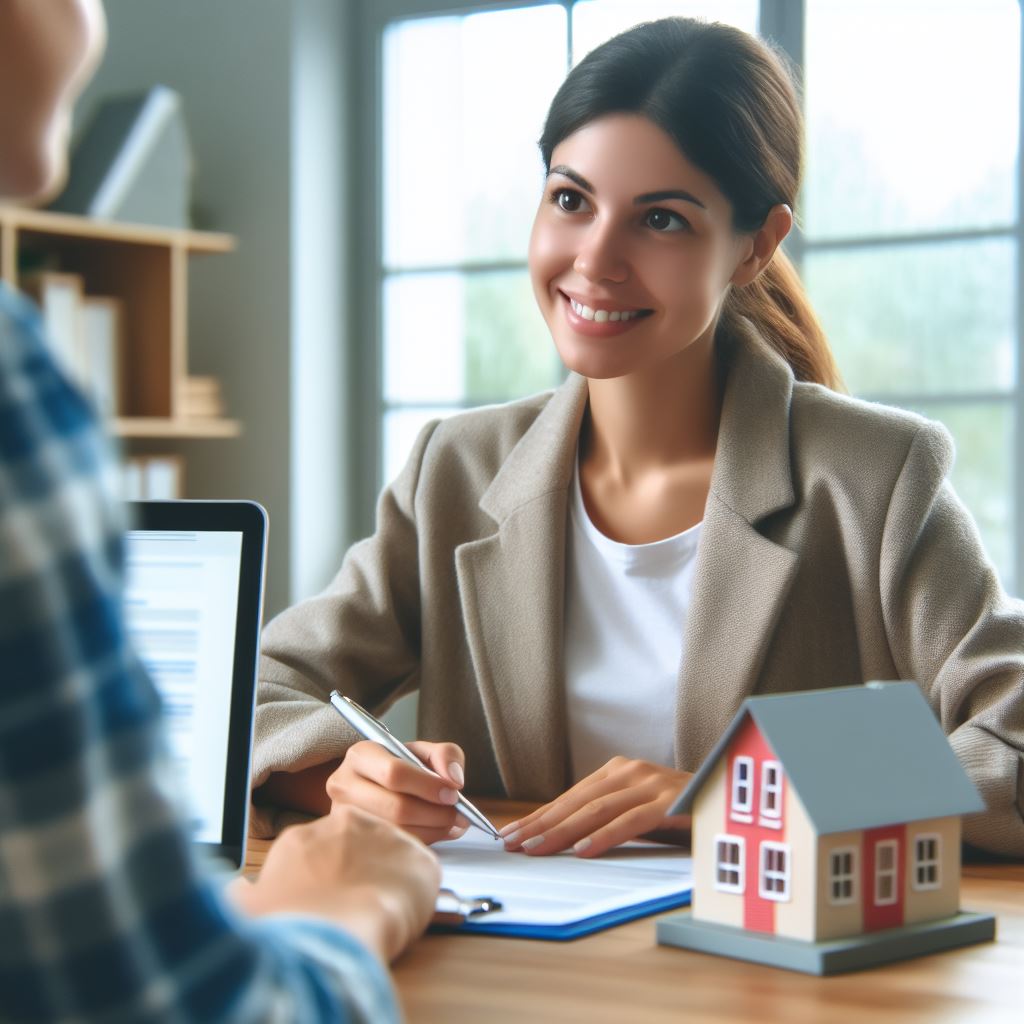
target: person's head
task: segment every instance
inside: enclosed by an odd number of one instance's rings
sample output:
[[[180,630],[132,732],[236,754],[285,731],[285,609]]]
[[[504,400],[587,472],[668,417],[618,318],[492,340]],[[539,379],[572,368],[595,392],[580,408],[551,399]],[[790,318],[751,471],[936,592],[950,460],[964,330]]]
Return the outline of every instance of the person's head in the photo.
[[[66,173],[71,111],[72,105],[96,67],[105,42],[105,20],[100,0],[0,0],[0,198],[42,200],[56,192]]]
[[[568,300],[593,297],[616,311],[640,311],[628,332],[636,338],[668,329],[694,340],[712,331],[718,319],[746,315],[791,364],[798,378],[835,386],[838,378],[828,346],[792,267],[778,246],[790,229],[802,171],[802,122],[796,90],[784,63],[766,44],[735,28],[680,17],[635,26],[594,50],[569,74],[551,104],[540,142],[548,180],[531,239],[530,263],[535,293],[563,357],[572,367],[574,328],[587,332]],[[611,364],[602,375],[616,375]]]

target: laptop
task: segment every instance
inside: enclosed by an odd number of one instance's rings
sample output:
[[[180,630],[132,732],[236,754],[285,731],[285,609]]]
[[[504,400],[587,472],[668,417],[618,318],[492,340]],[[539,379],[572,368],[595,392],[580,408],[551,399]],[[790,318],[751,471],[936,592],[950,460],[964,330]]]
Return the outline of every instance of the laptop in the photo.
[[[195,843],[213,857],[238,869],[244,862],[249,800],[250,767],[267,530],[266,510],[254,502],[181,500],[129,502],[131,528],[127,535],[126,614],[130,638],[160,695],[172,758],[181,778]]]

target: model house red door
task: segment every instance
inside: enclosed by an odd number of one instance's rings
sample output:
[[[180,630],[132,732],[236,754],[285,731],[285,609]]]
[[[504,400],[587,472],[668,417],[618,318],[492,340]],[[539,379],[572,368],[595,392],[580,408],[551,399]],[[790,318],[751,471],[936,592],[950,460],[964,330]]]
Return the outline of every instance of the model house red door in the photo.
[[[905,826],[890,826],[865,831],[864,836],[863,878],[862,883],[864,926],[865,932],[900,926],[904,918],[905,860]]]

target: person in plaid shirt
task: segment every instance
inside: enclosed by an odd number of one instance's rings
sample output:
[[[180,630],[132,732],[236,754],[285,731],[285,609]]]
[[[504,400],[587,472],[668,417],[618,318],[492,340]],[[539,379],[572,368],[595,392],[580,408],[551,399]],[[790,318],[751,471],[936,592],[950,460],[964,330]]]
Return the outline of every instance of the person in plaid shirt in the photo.
[[[422,932],[433,910],[440,875],[435,857],[415,839],[372,816],[354,810],[292,828],[272,847],[257,883],[236,880],[227,893],[194,859],[159,729],[159,699],[127,642],[121,603],[123,533],[112,459],[92,409],[56,367],[45,345],[40,315],[27,301],[0,285],[0,1021],[391,1021],[400,1016],[384,964]],[[105,33],[99,0],[0,0],[0,197],[36,197],[52,193],[63,174],[70,104],[95,65]]]

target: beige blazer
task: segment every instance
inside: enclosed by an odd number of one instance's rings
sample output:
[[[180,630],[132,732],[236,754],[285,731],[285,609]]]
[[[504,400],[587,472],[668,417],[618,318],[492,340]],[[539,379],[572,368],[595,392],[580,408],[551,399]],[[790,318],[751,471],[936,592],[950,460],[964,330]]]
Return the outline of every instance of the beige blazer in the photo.
[[[788,366],[743,322],[732,339],[719,339],[726,379],[719,441],[698,556],[675,717],[676,767],[694,772],[747,695],[902,679],[916,679],[989,808],[964,824],[968,840],[994,850],[1023,856],[1024,605],[1005,596],[981,547],[973,521],[946,482],[953,446],[944,428],[914,415],[842,396],[815,385],[796,383]],[[265,628],[257,707],[254,788],[273,771],[302,769],[340,755],[354,737],[326,701],[335,687],[377,712],[412,690],[419,689],[419,737],[457,742],[466,750],[469,792],[535,800],[552,799],[570,784],[562,653],[564,558],[568,497],[587,381],[572,375],[560,389],[521,402],[470,411],[424,428],[400,477],[381,495],[376,534],[352,547],[328,590],[282,613]],[[254,830],[268,835],[280,824],[267,809],[255,808]]]

